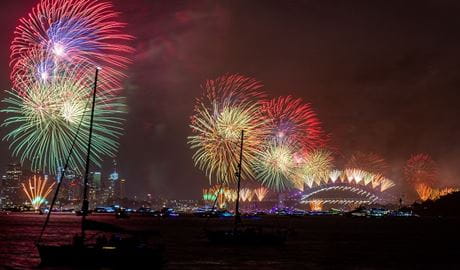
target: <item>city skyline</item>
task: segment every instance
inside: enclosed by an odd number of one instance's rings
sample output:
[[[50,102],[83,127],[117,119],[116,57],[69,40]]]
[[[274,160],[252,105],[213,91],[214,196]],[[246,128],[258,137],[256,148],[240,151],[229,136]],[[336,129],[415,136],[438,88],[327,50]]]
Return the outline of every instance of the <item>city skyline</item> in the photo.
[[[142,192],[180,198],[200,198],[202,188],[208,184],[206,176],[192,164],[192,152],[187,145],[187,137],[191,134],[188,120],[193,111],[193,100],[201,95],[200,83],[227,73],[239,73],[260,79],[270,95],[294,95],[311,104],[332,140],[345,157],[357,151],[378,153],[384,157],[391,167],[391,178],[401,181],[404,162],[414,153],[429,153],[440,167],[443,184],[457,185],[460,169],[456,166],[460,152],[456,139],[460,133],[455,117],[459,113],[456,104],[456,89],[460,86],[454,76],[458,67],[454,59],[459,54],[455,50],[460,41],[455,32],[460,20],[451,14],[457,3],[434,4],[433,10],[428,1],[410,1],[398,4],[401,14],[393,10],[393,5],[382,1],[371,7],[363,1],[332,6],[325,3],[295,2],[282,6],[274,0],[261,7],[251,3],[243,7],[240,3],[204,1],[197,4],[173,2],[161,3],[114,1],[115,9],[123,11],[122,19],[128,23],[127,31],[137,38],[130,43],[136,50],[122,93],[127,96],[128,113],[117,159],[120,165],[119,172],[128,180],[127,193],[131,196]],[[19,3],[7,2],[5,7],[12,11],[1,19],[7,33],[12,33],[19,18],[25,14],[36,1],[23,1]],[[11,87],[8,77],[9,50],[4,50],[0,55],[2,75],[0,82],[3,91]],[[6,164],[10,161],[8,143],[2,142],[0,148],[3,153],[0,164]],[[12,39],[11,34],[0,38],[1,45],[7,49]],[[103,174],[110,173],[111,158],[106,158],[102,170]],[[277,11],[291,16],[282,20],[276,20]],[[153,12],[153,19],[133,15]],[[419,23],[427,25],[422,29],[418,27]],[[245,25],[252,18],[253,24]],[[259,43],[267,45],[260,49]],[[353,14],[345,11],[356,10]],[[6,134],[2,127],[2,137]]]

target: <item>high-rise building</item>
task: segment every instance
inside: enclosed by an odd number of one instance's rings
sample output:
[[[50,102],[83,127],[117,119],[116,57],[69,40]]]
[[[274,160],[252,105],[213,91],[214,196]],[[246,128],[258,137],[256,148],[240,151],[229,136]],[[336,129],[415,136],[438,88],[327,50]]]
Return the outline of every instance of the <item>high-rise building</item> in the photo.
[[[19,163],[10,163],[7,167],[6,173],[4,177],[2,177],[2,202],[3,206],[14,205],[18,205],[23,203],[23,197],[21,191],[21,184],[23,172]]]
[[[7,200],[5,196],[6,196],[5,191],[5,189],[6,175],[2,175],[0,179],[0,208],[6,205]]]
[[[62,178],[62,182],[58,198],[60,203],[65,205],[70,204],[77,201],[81,198],[80,193],[80,177],[75,170],[68,169],[67,170]],[[59,172],[56,176],[56,181],[61,180],[61,175]],[[60,171],[62,172],[62,168]]]
[[[94,186],[95,190],[100,190],[102,186],[101,179],[101,172],[93,172],[92,175],[92,185]]]
[[[115,160],[113,160],[113,172],[109,175],[108,184],[109,198],[114,199],[116,196],[116,188],[119,177],[119,175],[117,171],[117,164]]]
[[[94,205],[95,206],[100,204],[103,203],[102,198],[103,198],[102,189],[101,176],[101,172],[91,172],[89,181],[90,183],[89,196],[90,204]]]
[[[125,198],[126,197],[125,192],[126,179],[122,178],[124,179],[120,179],[119,184],[119,193],[117,197],[121,198]]]

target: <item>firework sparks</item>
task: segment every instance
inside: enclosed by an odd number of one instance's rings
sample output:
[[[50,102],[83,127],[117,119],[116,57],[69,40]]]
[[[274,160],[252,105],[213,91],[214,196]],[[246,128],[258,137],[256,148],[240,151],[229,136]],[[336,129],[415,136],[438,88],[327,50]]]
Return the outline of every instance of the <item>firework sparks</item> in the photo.
[[[267,120],[267,122],[269,133],[269,140],[274,140],[277,144],[286,142],[297,147],[304,148],[307,150],[312,150],[325,145],[326,140],[319,120],[309,104],[305,104],[301,99],[296,99],[290,96],[280,97],[265,101],[262,102],[262,112]]]
[[[293,186],[292,180],[295,176],[297,164],[293,157],[293,149],[287,144],[269,143],[259,154],[256,162],[254,168],[257,174],[257,179],[262,182],[263,185],[277,191],[283,191],[292,188]]]
[[[253,191],[248,188],[244,188],[240,190],[240,197],[241,201],[245,202],[247,201],[251,201],[253,196]]]
[[[254,177],[252,166],[264,135],[263,120],[259,115],[259,104],[257,98],[264,97],[260,89],[262,85],[256,80],[238,75],[226,75],[213,80],[208,80],[202,87],[205,92],[204,98],[198,99],[195,108],[195,113],[191,118],[191,128],[194,134],[188,137],[188,142],[195,151],[193,158],[196,166],[205,172],[211,183],[213,179],[219,183],[232,184],[236,179],[235,175],[236,167],[239,162],[239,156],[241,131],[244,130],[245,134],[243,151],[242,178],[245,179]]]
[[[327,182],[329,178],[332,168],[332,164],[333,160],[332,153],[326,150],[320,149],[316,149],[306,154],[299,168],[299,173],[307,185],[307,186],[312,187],[313,183],[315,183],[320,186],[322,182]]]
[[[261,187],[256,189],[252,192],[254,193],[256,197],[259,202],[263,201],[266,196],[268,193],[269,192],[267,188],[263,187]]]
[[[92,67],[102,67],[105,71],[107,79],[103,84],[107,84],[107,89],[114,90],[119,89],[121,85],[121,80],[125,77],[123,72],[130,61],[126,56],[134,50],[124,43],[133,38],[122,32],[125,24],[118,21],[118,13],[114,11],[111,3],[91,0],[41,0],[28,16],[20,19],[20,24],[15,31],[15,36],[11,46],[11,64],[12,68],[11,77],[14,89],[21,92],[28,90],[23,88],[22,82],[31,80],[38,75],[42,80],[60,71],[60,65],[65,64],[84,63]],[[37,50],[48,53],[51,57],[39,58],[31,62],[32,52]]]
[[[324,203],[322,200],[313,200],[309,202],[309,206],[311,211],[322,211]]]
[[[236,190],[230,189],[227,188],[224,193],[227,201],[230,202],[235,202],[237,198],[237,194]]]
[[[216,196],[216,195],[212,189],[203,189],[203,200],[207,202],[208,203],[213,203],[217,197]]]
[[[13,128],[4,138],[10,142],[10,146],[13,150],[13,154],[20,157],[21,162],[30,161],[32,170],[39,170],[53,174],[57,172],[69,153],[74,138],[76,138],[75,147],[69,162],[69,167],[77,171],[83,168],[90,121],[90,94],[89,90],[92,85],[89,78],[82,76],[79,69],[75,68],[74,70],[68,70],[65,75],[48,81],[30,85],[27,91],[20,95],[14,91],[9,93],[9,97],[3,100],[8,108],[1,110],[9,115],[1,126]],[[122,98],[117,97],[107,98],[104,92],[99,90],[96,100],[95,109],[92,157],[92,162],[99,166],[103,155],[114,156],[118,147],[116,140],[121,134],[122,115],[125,111]]]
[[[353,168],[357,169],[358,168],[361,170],[373,173],[376,173],[384,175],[387,173],[388,167],[384,159],[377,154],[371,153],[355,152],[351,157],[346,164],[346,168]]]
[[[459,191],[459,189],[450,187],[438,189],[437,188],[433,188],[425,184],[421,183],[417,184],[416,183],[415,189],[419,197],[422,201],[431,200],[436,200],[443,196],[447,195],[451,193]]]
[[[332,170],[334,171],[331,171],[329,175],[329,179],[334,183],[338,180],[341,174],[341,171],[337,170]]]
[[[407,181],[413,185],[424,184],[428,186],[432,186],[436,181],[438,177],[437,165],[431,158],[428,154],[418,154],[412,156],[406,163],[404,170],[404,174]]]
[[[28,185],[22,184],[24,193],[25,193],[31,204],[35,210],[38,210],[42,204],[46,202],[46,198],[52,190],[55,184],[55,182],[54,182],[50,185],[47,186],[47,179],[44,180],[40,177],[35,175],[32,177],[33,178],[28,180]]]
[[[341,185],[345,184],[355,186],[365,186],[373,189],[380,192],[384,192],[391,188],[395,186],[395,183],[391,180],[381,175],[359,169],[346,169],[342,171],[338,170],[333,170],[328,173],[328,178],[322,183],[319,185],[327,184],[327,179],[329,179],[332,181],[328,184],[336,185]]]

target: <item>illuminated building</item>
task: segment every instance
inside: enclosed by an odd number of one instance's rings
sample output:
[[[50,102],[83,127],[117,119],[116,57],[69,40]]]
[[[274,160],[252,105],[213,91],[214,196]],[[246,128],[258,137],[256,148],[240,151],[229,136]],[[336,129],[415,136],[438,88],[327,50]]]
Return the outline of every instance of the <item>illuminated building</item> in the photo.
[[[90,202],[91,202],[97,205],[100,203],[99,200],[102,196],[101,172],[91,172],[90,175],[90,183],[89,196]]]
[[[125,196],[125,191],[126,179],[121,179],[119,182],[119,192],[118,197],[121,198],[125,198],[126,194]]]
[[[109,188],[108,186],[109,192],[109,198],[115,198],[116,194],[116,185],[119,178],[119,175],[117,171],[117,164],[115,160],[113,160],[113,164],[114,170],[109,176]]]
[[[9,163],[7,169],[6,174],[2,178],[2,196],[1,194],[2,200],[2,206],[17,205],[22,203],[21,182],[23,173],[20,164],[16,163]]]

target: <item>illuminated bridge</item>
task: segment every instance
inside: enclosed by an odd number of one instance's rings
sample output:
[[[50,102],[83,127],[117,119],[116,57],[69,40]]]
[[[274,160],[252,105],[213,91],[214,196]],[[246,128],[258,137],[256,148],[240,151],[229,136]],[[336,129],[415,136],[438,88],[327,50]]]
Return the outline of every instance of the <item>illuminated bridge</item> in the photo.
[[[372,174],[362,170],[354,169],[347,169],[342,171],[336,170],[331,172],[328,179],[316,182],[308,186],[301,194],[297,194],[300,203],[310,205],[311,210],[321,210],[324,205],[338,205],[350,207],[355,207],[361,205],[382,204],[396,200],[387,190],[394,186],[394,182],[378,174]]]

